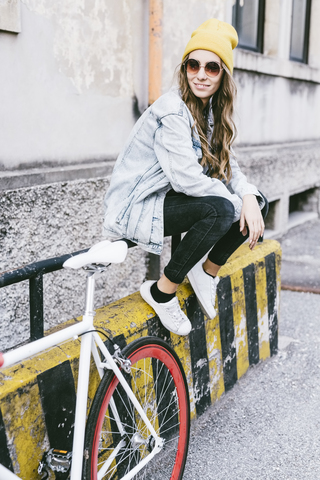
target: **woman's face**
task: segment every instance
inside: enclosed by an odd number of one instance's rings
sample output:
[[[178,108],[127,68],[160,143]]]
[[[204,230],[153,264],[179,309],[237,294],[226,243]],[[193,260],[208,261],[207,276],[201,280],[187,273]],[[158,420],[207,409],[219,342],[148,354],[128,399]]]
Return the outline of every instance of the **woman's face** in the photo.
[[[194,50],[189,55],[189,59],[193,59],[198,61],[201,66],[197,73],[191,73],[187,70],[187,79],[190,87],[195,96],[201,99],[205,107],[208,102],[210,97],[218,90],[222,80],[223,74],[223,70],[221,66],[221,60],[219,56],[212,52],[204,50]],[[214,62],[218,63],[221,68],[217,76],[209,76],[205,71],[205,65],[210,62]]]

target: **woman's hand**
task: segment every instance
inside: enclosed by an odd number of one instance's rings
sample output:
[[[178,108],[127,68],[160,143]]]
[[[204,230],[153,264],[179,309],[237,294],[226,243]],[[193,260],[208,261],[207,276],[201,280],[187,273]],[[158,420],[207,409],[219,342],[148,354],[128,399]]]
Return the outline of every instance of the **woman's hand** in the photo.
[[[250,249],[253,249],[257,242],[259,237],[263,235],[265,226],[261,212],[258,203],[256,196],[252,194],[248,194],[243,197],[243,202],[240,219],[240,230],[244,236],[247,234],[247,226],[249,230],[249,245]]]

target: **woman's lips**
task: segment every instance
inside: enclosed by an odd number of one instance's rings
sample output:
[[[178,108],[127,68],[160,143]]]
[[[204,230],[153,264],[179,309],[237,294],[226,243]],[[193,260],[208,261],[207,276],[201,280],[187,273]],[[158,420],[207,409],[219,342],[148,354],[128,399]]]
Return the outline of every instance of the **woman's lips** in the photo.
[[[201,89],[209,88],[209,85],[194,83],[195,87]]]

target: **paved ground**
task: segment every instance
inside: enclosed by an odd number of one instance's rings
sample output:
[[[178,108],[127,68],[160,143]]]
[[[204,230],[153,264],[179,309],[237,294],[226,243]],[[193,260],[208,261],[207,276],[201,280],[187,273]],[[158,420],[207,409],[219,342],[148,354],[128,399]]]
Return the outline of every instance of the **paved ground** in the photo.
[[[281,291],[280,329],[280,349],[278,355],[250,369],[236,386],[192,425],[189,454],[183,480],[320,480],[320,295],[287,291]],[[282,282],[288,284],[305,286],[320,287],[320,220],[292,230],[281,240],[283,252]]]
[[[320,295],[283,291],[281,302],[281,348],[278,355],[250,369],[234,388],[194,423],[191,433],[190,450],[183,480],[231,480],[235,479],[248,480],[320,480]]]
[[[318,288],[320,291],[320,219],[292,229],[280,241],[283,250],[282,263],[282,280],[283,284],[299,285],[309,287]]]

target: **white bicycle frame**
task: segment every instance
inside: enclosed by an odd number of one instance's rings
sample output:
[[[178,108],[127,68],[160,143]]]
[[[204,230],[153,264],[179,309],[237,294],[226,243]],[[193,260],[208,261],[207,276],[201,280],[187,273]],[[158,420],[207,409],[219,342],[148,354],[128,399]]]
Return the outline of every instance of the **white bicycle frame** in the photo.
[[[0,365],[7,367],[39,353],[44,350],[81,335],[80,359],[76,403],[74,433],[72,454],[71,473],[70,480],[80,480],[82,475],[83,457],[89,379],[91,355],[92,354],[100,377],[102,377],[105,368],[113,370],[123,388],[144,421],[155,441],[155,446],[150,454],[121,479],[130,480],[162,449],[163,442],[154,429],[133,392],[126,381],[117,365],[96,331],[94,331],[93,321],[95,313],[93,309],[94,304],[95,272],[90,271],[87,276],[86,303],[85,313],[81,322],[16,349],[0,355]],[[98,473],[98,480],[101,480],[123,445],[124,441],[120,442]],[[0,464],[0,480],[16,480],[20,478]],[[119,431],[124,432],[125,430],[117,413],[115,404],[112,400],[110,404],[118,424]],[[98,348],[105,358],[105,362],[101,362]]]

